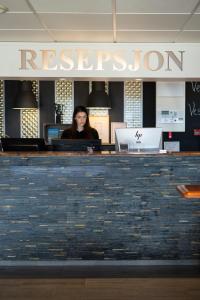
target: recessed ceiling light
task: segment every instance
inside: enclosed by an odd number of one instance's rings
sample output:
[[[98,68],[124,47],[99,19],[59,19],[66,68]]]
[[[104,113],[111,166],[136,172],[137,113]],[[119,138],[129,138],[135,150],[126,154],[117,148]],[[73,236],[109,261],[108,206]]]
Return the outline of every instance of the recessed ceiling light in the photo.
[[[8,8],[5,6],[1,4],[0,5],[0,13],[4,13],[8,11]]]

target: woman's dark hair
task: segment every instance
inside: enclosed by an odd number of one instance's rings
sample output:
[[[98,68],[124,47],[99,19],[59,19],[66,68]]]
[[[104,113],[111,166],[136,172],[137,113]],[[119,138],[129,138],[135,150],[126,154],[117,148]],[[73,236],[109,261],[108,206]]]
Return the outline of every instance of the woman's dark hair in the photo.
[[[92,128],[90,127],[89,118],[89,117],[87,109],[83,106],[79,106],[75,107],[73,114],[72,123],[72,127],[71,127],[73,131],[76,131],[77,129],[77,123],[75,119],[75,118],[77,114],[77,113],[82,112],[86,113],[87,116],[85,126],[84,124],[84,129],[88,130],[88,129]]]

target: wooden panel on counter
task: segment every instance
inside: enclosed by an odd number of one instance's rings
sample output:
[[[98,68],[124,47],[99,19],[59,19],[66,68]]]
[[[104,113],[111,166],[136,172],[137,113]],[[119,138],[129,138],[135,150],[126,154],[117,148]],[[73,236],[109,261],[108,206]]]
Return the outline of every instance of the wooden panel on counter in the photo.
[[[200,156],[200,152],[174,152],[162,153],[144,152],[146,153],[139,152],[141,153],[135,152],[128,152],[130,153],[111,151],[95,151],[92,153],[85,151],[80,152],[78,151],[71,152],[67,151],[4,151],[0,152],[0,157],[11,157],[15,156],[26,157],[39,157],[41,156],[45,157],[50,156],[61,156],[59,157],[66,156],[117,156],[123,156],[130,157],[128,156],[143,157],[148,157],[153,156],[153,157],[157,156],[160,157],[173,156],[178,157],[191,156],[198,157]]]
[[[177,189],[183,197],[188,198],[200,198],[200,185],[180,185],[176,187],[178,188]]]

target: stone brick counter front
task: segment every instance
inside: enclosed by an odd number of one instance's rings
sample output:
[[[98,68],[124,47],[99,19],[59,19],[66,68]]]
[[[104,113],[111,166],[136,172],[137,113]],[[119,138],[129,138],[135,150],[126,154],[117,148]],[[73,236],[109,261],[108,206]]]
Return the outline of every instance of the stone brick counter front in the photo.
[[[176,185],[189,184],[200,184],[200,158],[199,154],[155,155],[151,154],[123,155],[113,153],[105,154],[101,153],[92,155],[77,153],[68,154],[64,153],[1,153],[0,158],[0,261],[41,261],[100,260],[104,261],[125,260],[150,260],[197,261],[200,257],[200,199],[183,199],[176,189]]]

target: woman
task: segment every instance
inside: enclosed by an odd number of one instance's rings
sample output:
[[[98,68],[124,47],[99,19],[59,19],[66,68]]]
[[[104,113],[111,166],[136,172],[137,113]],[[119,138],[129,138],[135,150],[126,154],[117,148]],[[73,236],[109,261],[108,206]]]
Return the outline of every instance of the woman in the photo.
[[[99,139],[98,131],[90,126],[88,113],[85,107],[83,106],[77,106],[74,111],[73,114],[72,126],[69,128],[63,131],[61,138],[64,139]]]

